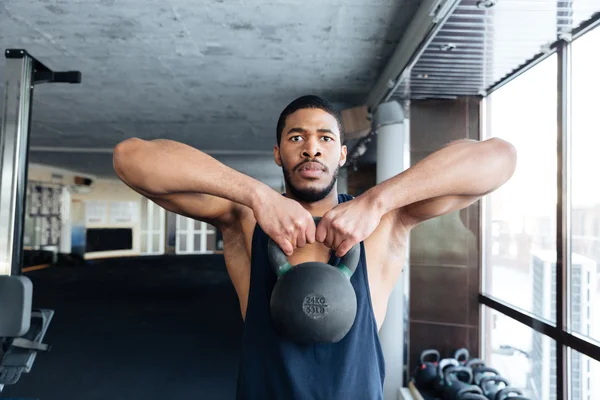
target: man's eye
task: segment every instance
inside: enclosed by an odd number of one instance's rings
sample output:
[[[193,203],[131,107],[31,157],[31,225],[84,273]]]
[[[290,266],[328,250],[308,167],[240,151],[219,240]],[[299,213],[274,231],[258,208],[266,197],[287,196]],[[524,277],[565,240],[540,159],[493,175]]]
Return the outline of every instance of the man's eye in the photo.
[[[302,136],[294,136],[290,139],[293,141],[297,141],[303,138],[300,137]]]
[[[330,137],[324,136],[326,137],[322,137],[323,140],[327,141],[331,141],[334,140]]]

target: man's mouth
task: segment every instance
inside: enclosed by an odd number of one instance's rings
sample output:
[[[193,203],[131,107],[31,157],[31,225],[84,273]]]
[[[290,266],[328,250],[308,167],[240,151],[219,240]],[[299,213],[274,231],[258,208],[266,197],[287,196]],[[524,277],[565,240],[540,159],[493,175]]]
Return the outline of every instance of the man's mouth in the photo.
[[[315,178],[320,176],[325,173],[325,169],[320,163],[312,162],[306,162],[297,168],[298,173],[302,176],[308,178]]]
[[[314,162],[309,162],[302,164],[298,169],[299,172],[308,171],[324,171],[324,169],[322,165],[318,163]]]

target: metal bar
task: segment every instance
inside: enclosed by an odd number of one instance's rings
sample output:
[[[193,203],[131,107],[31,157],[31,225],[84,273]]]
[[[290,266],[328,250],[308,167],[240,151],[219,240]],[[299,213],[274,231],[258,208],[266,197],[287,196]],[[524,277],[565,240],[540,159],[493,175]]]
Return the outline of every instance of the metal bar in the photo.
[[[458,57],[475,58],[482,60],[487,57],[502,56],[502,60],[506,60],[510,61],[518,59],[518,60],[522,60],[522,56],[518,55],[514,55],[514,50],[510,51],[498,51],[496,52],[490,49],[472,49],[458,48],[451,51],[444,51],[440,49],[430,48],[423,53],[423,57],[434,57],[451,58]]]
[[[19,274],[21,267],[26,185],[27,177],[27,151],[29,136],[31,102],[33,89],[33,70],[34,60],[25,53],[19,58],[10,58],[7,50],[5,90],[2,131],[0,141],[0,275]]]
[[[423,93],[436,95],[434,94],[444,94],[465,95],[469,95],[476,96],[473,90],[461,89],[455,89],[441,90],[434,88],[429,89],[425,87],[415,88],[409,92],[413,94]]]
[[[459,88],[472,90],[476,95],[478,90],[484,89],[485,79],[464,79],[458,76],[452,76],[448,77],[438,77],[423,79],[419,79],[411,82],[411,90],[419,87],[424,88],[432,87],[434,89],[438,89],[442,90],[447,89],[455,89]]]
[[[412,71],[410,78],[413,79],[419,77],[423,78],[423,75],[446,76],[458,75],[463,76],[471,76],[484,77],[490,79],[494,77],[494,73],[490,71],[479,71],[474,68],[453,68],[443,69],[430,66],[425,67],[421,67]]]
[[[529,327],[534,330],[551,338],[556,341],[557,351],[559,350],[559,345],[571,348],[580,353],[595,360],[600,361],[600,343],[589,338],[561,331],[549,323],[533,315],[519,310],[501,300],[488,295],[479,294],[479,303],[491,308]]]
[[[550,322],[540,319],[532,314],[517,309],[505,302],[492,296],[481,294],[479,296],[479,302],[498,311],[515,320],[535,330],[556,340],[559,340],[560,335],[560,331],[554,326]]]
[[[514,73],[508,74],[486,90],[488,95],[492,93],[501,87],[510,82],[521,75],[540,63],[555,54],[555,50],[553,49],[546,53],[541,53],[531,59],[520,66],[514,69]]]
[[[464,65],[458,66],[449,66],[439,67],[436,63],[432,63],[425,65],[419,64],[412,69],[412,74],[419,73],[424,71],[428,71],[445,72],[445,71],[452,72],[467,72],[473,74],[478,74],[476,73],[482,74],[481,67]]]
[[[596,27],[600,26],[600,11],[596,13],[589,19],[583,23],[578,27],[572,31],[572,41],[579,37],[583,35],[591,30],[596,28]]]
[[[566,42],[562,40],[558,47],[557,109],[557,174],[556,243],[556,318],[557,328],[561,331],[570,331],[570,280],[569,273],[571,265],[570,226],[570,211],[571,207],[570,196],[570,173],[571,169],[570,160],[570,142],[571,136],[570,121],[570,106],[571,78],[570,80],[571,46]],[[570,387],[569,383],[570,361],[567,348],[561,343],[557,343],[557,399],[568,399]]]

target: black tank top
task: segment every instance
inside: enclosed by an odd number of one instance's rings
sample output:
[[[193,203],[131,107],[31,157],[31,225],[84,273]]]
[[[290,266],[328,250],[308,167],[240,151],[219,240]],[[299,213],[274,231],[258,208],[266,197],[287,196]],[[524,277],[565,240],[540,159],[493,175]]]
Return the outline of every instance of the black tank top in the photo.
[[[360,242],[361,254],[359,264],[351,279],[357,298],[357,314],[351,330],[342,340],[334,344],[297,344],[282,337],[275,331],[270,314],[270,296],[276,282],[276,276],[269,265],[267,247],[269,238],[257,223],[253,234],[251,262],[250,288],[243,334],[241,359],[238,376],[237,399],[262,400],[274,399],[283,400],[342,400],[374,400],[383,399],[383,385],[385,373],[385,365],[370,296],[364,243]],[[339,194],[337,199],[341,203],[352,199],[351,195]],[[329,263],[334,265],[340,261],[333,255]]]

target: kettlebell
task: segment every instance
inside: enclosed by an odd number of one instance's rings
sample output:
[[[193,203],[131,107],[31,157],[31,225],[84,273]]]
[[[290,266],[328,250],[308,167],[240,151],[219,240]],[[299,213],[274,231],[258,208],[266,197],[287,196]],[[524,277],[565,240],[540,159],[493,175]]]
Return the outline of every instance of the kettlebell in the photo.
[[[454,367],[459,367],[460,365],[457,359],[451,358],[446,358],[439,361],[438,366],[437,372],[437,376],[434,387],[440,397],[443,393],[446,385],[445,376],[445,372],[447,368]]]
[[[437,376],[438,361],[439,361],[441,357],[439,352],[434,349],[427,349],[422,352],[420,356],[420,363],[414,375],[415,383],[418,389],[425,390],[431,389],[436,380]],[[429,361],[425,360],[432,359]]]
[[[459,398],[458,396],[457,400],[488,400],[487,397],[483,396],[482,394],[469,392],[462,394]]]
[[[523,393],[521,389],[514,387],[507,387],[497,392],[497,393],[494,400],[521,400],[526,399],[523,395]]]
[[[478,386],[480,382],[483,377],[488,376],[493,376],[500,375],[498,371],[495,369],[490,367],[481,366],[474,368],[473,369],[473,374],[474,378],[473,383]]]
[[[462,348],[457,350],[454,353],[454,358],[459,361],[459,362],[461,366],[465,366],[468,361],[470,357],[470,354],[467,348]]]
[[[484,395],[490,400],[495,400],[498,393],[504,388],[508,388],[510,384],[508,380],[504,377],[497,375],[492,376],[485,376],[479,380],[479,385],[482,390]]]
[[[445,386],[442,397],[445,399],[459,399],[467,393],[483,394],[482,390],[477,386],[471,384],[472,380],[472,372],[470,368],[462,366],[457,367],[449,367],[444,371],[445,381]]]
[[[286,255],[276,243],[270,239],[268,245],[269,262],[278,279],[272,292],[270,300],[271,317],[276,330],[283,336],[298,343],[335,343],[344,338],[354,324],[357,308],[356,294],[350,280],[357,267],[360,257],[360,242],[353,246],[342,258],[338,266],[316,261],[306,262],[293,266],[289,262]],[[315,223],[320,221],[321,217],[314,217]]]

